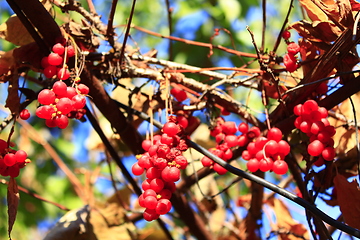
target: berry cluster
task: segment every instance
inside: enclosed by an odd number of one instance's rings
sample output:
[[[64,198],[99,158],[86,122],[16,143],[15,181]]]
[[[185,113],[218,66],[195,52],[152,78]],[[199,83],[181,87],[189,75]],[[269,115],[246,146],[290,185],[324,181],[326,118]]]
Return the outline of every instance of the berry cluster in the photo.
[[[5,176],[17,177],[18,176],[20,172],[20,168],[23,168],[26,164],[30,162],[31,161],[27,158],[27,154],[25,151],[21,150],[15,151],[17,150],[12,149],[7,142],[1,139],[0,140],[0,175]],[[12,145],[12,143],[9,144]]]
[[[165,214],[170,211],[172,205],[170,201],[172,194],[176,189],[175,182],[180,179],[180,170],[187,168],[188,163],[187,159],[181,154],[188,149],[188,147],[184,139],[182,139],[183,131],[187,124],[186,119],[171,116],[166,124],[164,124],[161,135],[155,135],[152,142],[149,140],[143,140],[142,147],[146,152],[140,156],[137,156],[138,160],[132,167],[133,174],[138,176],[146,172],[146,179],[142,184],[142,188],[144,191],[139,197],[139,205],[145,208],[143,216],[146,221],[151,221],[157,219],[161,215]]]
[[[335,128],[329,122],[327,118],[328,116],[328,111],[323,107],[319,107],[316,101],[312,100],[308,100],[303,104],[299,104],[294,107],[294,113],[297,117],[294,123],[295,127],[299,129],[308,136],[310,142],[307,148],[307,150],[310,155],[318,158],[314,164],[317,166],[320,166],[324,164],[324,160],[328,161],[332,161],[335,156],[334,141],[332,138],[336,132]]]
[[[74,56],[74,48],[70,45],[68,46],[58,43],[53,46],[53,51],[49,56],[42,59],[42,65],[44,68],[44,76],[51,78],[55,77],[59,80],[55,81],[51,89],[43,89],[38,95],[38,102],[43,105],[36,110],[36,115],[40,118],[46,119],[45,123],[49,127],[58,127],[61,129],[67,128],[69,122],[69,118],[81,119],[85,113],[85,109],[83,109],[86,103],[86,96],[89,92],[89,88],[85,85],[79,83],[79,79],[74,80],[72,86],[68,86],[63,80],[66,80],[70,78],[70,72],[68,71],[66,63],[68,58]]]
[[[285,40],[288,46],[287,47],[287,52],[284,56],[283,58],[283,62],[287,71],[292,72],[294,72],[299,66],[297,62],[297,59],[296,54],[300,52],[300,47],[297,43],[293,42],[291,42],[288,40],[291,36],[290,32],[288,31],[284,31],[282,36]]]
[[[226,122],[223,118],[219,117],[216,121],[216,126],[211,130],[210,134],[214,137],[217,144],[215,148],[208,149],[210,152],[217,156],[225,161],[227,161],[231,159],[233,155],[231,148],[237,146],[238,146],[238,136],[236,136],[237,128],[235,122],[229,122],[231,121]],[[227,171],[226,169],[206,156],[201,159],[201,162],[204,167],[208,167],[213,168],[214,171],[221,175],[225,174]]]
[[[43,73],[47,78],[52,78],[56,76],[57,76],[58,79],[62,80],[66,80],[70,77],[70,73],[68,69],[67,63],[68,59],[74,56],[75,56],[75,50],[73,46],[71,45],[66,45],[65,41],[61,40],[62,43],[56,43],[52,48],[52,53],[51,53],[47,56],[42,58],[41,62],[41,66],[44,68]]]
[[[281,175],[285,174],[288,170],[288,165],[284,160],[286,155],[288,155],[290,151],[290,147],[288,143],[284,140],[282,140],[282,133],[280,129],[273,127],[267,132],[267,137],[262,136],[261,137],[259,133],[252,141],[247,144],[247,150],[242,151],[242,158],[247,161],[247,167],[249,171],[254,172],[259,170],[263,172],[272,171],[277,174]],[[244,128],[243,133],[248,134],[245,127]]]

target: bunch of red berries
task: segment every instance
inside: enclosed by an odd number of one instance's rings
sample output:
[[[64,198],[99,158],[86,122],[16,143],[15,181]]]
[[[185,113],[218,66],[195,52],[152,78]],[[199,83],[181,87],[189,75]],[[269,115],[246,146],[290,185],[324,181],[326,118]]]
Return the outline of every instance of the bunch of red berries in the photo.
[[[211,130],[210,134],[214,137],[217,144],[215,148],[210,148],[209,151],[218,157],[226,161],[230,160],[233,156],[232,147],[238,146],[238,136],[236,136],[237,128],[235,122],[226,121],[220,117],[216,121],[216,126]],[[209,167],[211,168],[220,175],[224,175],[227,171],[226,169],[206,156],[204,156],[201,160],[202,165],[205,167]]]
[[[44,68],[44,75],[47,77],[52,78],[56,76],[58,80],[54,83],[51,89],[43,89],[38,95],[38,102],[43,105],[36,110],[36,115],[41,118],[46,119],[45,123],[49,127],[58,127],[61,129],[67,128],[69,122],[69,118],[81,119],[86,111],[83,109],[86,103],[86,96],[89,92],[89,88],[83,84],[79,84],[79,79],[76,77],[72,84],[74,87],[68,85],[62,80],[66,80],[70,78],[70,72],[68,71],[66,63],[68,58],[74,56],[74,48],[70,45],[68,46],[58,43],[53,46],[53,52],[48,57],[44,57],[42,61],[42,65]]]
[[[180,179],[180,170],[187,168],[188,163],[187,159],[181,154],[188,149],[186,142],[182,138],[185,120],[181,119],[182,123],[178,122],[176,117],[170,117],[168,122],[164,124],[161,135],[155,135],[152,140],[143,140],[142,147],[146,152],[140,156],[137,157],[138,161],[132,166],[132,170],[133,174],[138,176],[146,172],[146,179],[142,184],[142,188],[144,191],[139,197],[139,205],[145,208],[143,216],[146,221],[151,221],[157,219],[161,215],[168,213],[172,206],[170,199],[173,193],[176,189],[175,182]]]
[[[215,127],[211,130],[210,135],[214,137],[217,144],[215,148],[210,148],[209,151],[218,157],[226,161],[230,160],[233,155],[232,148],[239,146],[245,146],[255,138],[260,136],[260,129],[257,127],[253,127],[249,129],[248,125],[245,123],[240,123],[238,127],[236,126],[235,122],[225,121],[222,117],[216,118],[216,123]],[[202,166],[213,168],[214,171],[221,175],[225,174],[227,171],[226,169],[206,156],[201,159]],[[236,134],[238,130],[243,134],[237,136]]]
[[[284,56],[283,58],[283,62],[287,71],[292,72],[293,72],[300,66],[298,66],[296,54],[300,52],[300,47],[297,43],[293,42],[291,42],[287,39],[289,39],[291,35],[289,31],[284,31],[282,36],[285,40],[288,46],[287,47],[287,52]]]
[[[67,63],[68,59],[74,56],[75,56],[75,50],[73,46],[71,45],[66,45],[66,41],[62,40],[60,41],[63,43],[58,43],[53,46],[52,49],[52,53],[51,53],[47,56],[42,58],[41,65],[44,69],[43,71],[44,75],[48,78],[52,78],[56,76],[57,76],[58,79],[62,80],[66,80],[70,77],[70,73],[68,69]]]
[[[294,123],[295,127],[299,129],[308,136],[310,142],[307,148],[308,153],[312,156],[319,157],[315,163],[316,166],[320,166],[324,164],[324,160],[328,161],[332,161],[335,157],[334,141],[332,138],[336,132],[335,128],[329,122],[327,118],[328,116],[328,111],[323,107],[319,107],[316,101],[312,100],[308,100],[303,104],[299,104],[294,107],[294,113],[297,117]]]
[[[252,141],[247,145],[247,150],[242,151],[242,158],[247,161],[247,167],[249,171],[254,172],[259,170],[263,172],[272,171],[277,174],[281,175],[285,174],[288,170],[288,165],[284,160],[286,155],[288,155],[290,151],[290,147],[288,143],[284,140],[282,140],[282,133],[280,129],[273,127],[268,132],[266,137],[258,136]]]
[[[9,145],[13,145],[12,143],[8,144],[5,140],[0,139],[0,175],[5,176],[17,177],[18,176],[20,172],[20,168],[23,168],[27,163],[31,163],[29,159],[27,159],[27,154],[25,151],[21,150],[15,151],[17,150],[11,149]]]

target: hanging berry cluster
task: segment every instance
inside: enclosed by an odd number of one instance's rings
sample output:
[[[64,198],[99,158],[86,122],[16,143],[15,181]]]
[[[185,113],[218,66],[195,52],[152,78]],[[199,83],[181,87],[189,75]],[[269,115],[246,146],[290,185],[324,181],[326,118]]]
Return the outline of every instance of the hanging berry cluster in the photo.
[[[290,32],[288,31],[284,31],[282,36],[285,40],[288,46],[287,47],[287,52],[284,56],[283,58],[283,62],[287,71],[292,72],[294,72],[299,66],[297,62],[297,59],[296,54],[300,52],[300,47],[297,43],[293,42],[291,42],[288,40],[291,36]]]
[[[144,191],[139,197],[139,205],[145,208],[143,216],[146,221],[151,221],[157,219],[161,215],[168,213],[172,206],[170,199],[176,188],[174,183],[180,179],[180,171],[186,168],[188,164],[187,159],[181,154],[188,149],[188,147],[184,139],[182,139],[184,127],[182,124],[177,121],[176,117],[170,117],[168,122],[164,124],[161,135],[155,135],[152,142],[149,140],[143,140],[142,147],[146,152],[140,156],[138,156],[138,160],[132,167],[133,174],[138,176],[146,172],[146,179],[142,184],[142,188]]]
[[[58,127],[61,129],[67,128],[69,122],[69,118],[74,118],[78,119],[82,118],[85,113],[85,109],[83,109],[86,103],[86,96],[89,92],[89,88],[83,84],[79,84],[79,79],[71,80],[72,86],[70,86],[63,81],[69,81],[69,85],[70,85],[69,79],[71,79],[67,64],[69,58],[75,56],[75,51],[73,46],[60,43],[56,43],[52,49],[52,53],[42,59],[42,66],[44,69],[43,73],[46,77],[51,78],[57,77],[51,89],[43,89],[38,95],[38,102],[43,105],[36,110],[37,116],[46,120],[45,122],[48,127]]]
[[[219,117],[216,121],[216,126],[210,131],[210,135],[214,137],[217,144],[215,148],[208,149],[209,151],[218,157],[226,161],[230,160],[233,156],[232,147],[238,146],[238,137],[236,136],[237,128],[235,122],[228,121],[226,122],[223,118]],[[204,156],[201,160],[202,165],[205,167],[210,167],[216,172],[221,175],[225,174],[227,171],[226,169],[206,156]]]
[[[242,132],[247,135],[251,133],[254,137],[252,141],[247,144],[247,150],[242,151],[242,158],[247,161],[247,167],[249,171],[254,172],[259,170],[263,172],[272,171],[277,174],[281,175],[285,174],[288,170],[288,165],[284,160],[286,155],[288,155],[290,151],[290,147],[288,143],[284,140],[282,140],[282,134],[281,130],[275,127],[268,130],[267,137],[261,136],[256,130],[256,134],[249,132],[246,127],[242,126]]]
[[[4,141],[5,140],[0,139],[0,175],[5,176],[17,177],[20,173],[20,169],[24,167],[26,164],[30,162],[31,161],[27,158],[27,154],[25,151],[21,150],[16,151],[9,146],[8,142]],[[10,145],[14,145],[11,142]]]
[[[316,101],[312,100],[308,100],[303,104],[299,104],[294,107],[294,113],[297,117],[294,123],[295,127],[299,129],[308,136],[310,142],[307,148],[309,154],[314,157],[318,157],[315,163],[316,166],[320,166],[324,164],[324,160],[329,161],[333,161],[336,155],[334,147],[334,141],[332,137],[335,135],[336,131],[334,127],[329,122],[327,118],[328,116],[328,111],[323,107],[319,107]]]

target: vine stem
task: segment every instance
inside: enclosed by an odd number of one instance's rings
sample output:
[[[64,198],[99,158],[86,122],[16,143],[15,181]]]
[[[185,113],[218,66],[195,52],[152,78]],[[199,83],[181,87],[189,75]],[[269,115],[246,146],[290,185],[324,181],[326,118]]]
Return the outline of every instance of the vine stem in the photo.
[[[337,221],[313,205],[302,198],[297,196],[290,192],[253,174],[244,171],[231,165],[210,152],[206,149],[187,138],[186,141],[187,145],[208,157],[226,169],[230,172],[236,175],[261,185],[286,198],[292,201],[301,206],[308,211],[318,216],[325,222],[350,235],[360,238],[360,231],[347,225]],[[149,120],[149,115],[133,109],[133,113],[147,121]],[[157,128],[162,128],[162,124],[154,119],[153,123]],[[130,108],[123,104],[119,103],[118,104],[120,107],[125,109]]]

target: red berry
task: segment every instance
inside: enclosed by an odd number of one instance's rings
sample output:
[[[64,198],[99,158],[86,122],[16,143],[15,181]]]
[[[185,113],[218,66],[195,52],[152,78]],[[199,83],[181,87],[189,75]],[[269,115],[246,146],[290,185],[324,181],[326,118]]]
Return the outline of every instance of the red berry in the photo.
[[[46,67],[45,67],[43,71],[44,74],[46,78],[52,78],[57,74],[58,68],[55,66],[50,65]]]
[[[89,88],[85,85],[81,83],[77,85],[77,90],[79,90],[81,94],[86,95],[89,93]]]
[[[50,119],[52,118],[55,113],[56,115],[54,108],[52,106],[46,105],[45,106],[41,106],[37,108],[36,112],[36,116],[40,117],[38,118],[46,119]]]
[[[143,140],[142,144],[142,148],[145,149],[143,150],[147,152],[149,149],[151,145],[151,141],[147,139],[148,140]]]
[[[292,42],[288,44],[287,49],[288,53],[292,55],[293,55],[297,54],[300,50],[300,46],[296,43]]]
[[[157,204],[156,208],[155,209],[157,214],[162,215],[168,213],[171,209],[172,205],[170,201],[167,199],[160,199]]]
[[[169,122],[165,123],[162,129],[162,131],[168,135],[168,136],[172,136],[176,135],[179,131],[179,129],[178,125],[173,122]]]
[[[72,101],[68,98],[67,98],[63,97],[65,98],[60,98],[58,102],[57,101],[56,106],[57,110],[62,114],[65,115],[71,112],[73,108],[72,105]]]
[[[67,53],[67,57],[69,58],[75,56],[75,48],[71,45],[70,45],[66,47]]]
[[[201,162],[204,167],[208,167],[212,166],[214,162],[212,162],[214,161],[206,156],[204,156],[201,160]]]
[[[303,113],[305,114],[309,114],[313,111],[316,111],[318,108],[319,107],[316,101],[312,100],[307,100],[303,105]]]
[[[55,119],[56,124],[58,128],[63,129],[64,129],[68,126],[69,122],[69,120],[67,116],[65,115],[59,115],[61,116],[57,116]]]
[[[167,167],[163,169],[161,173],[161,177],[165,180],[163,181],[171,182],[175,182],[179,180],[180,178],[180,170],[178,168],[174,167]]]
[[[270,158],[266,158],[259,161],[259,167],[260,171],[265,172],[272,170],[273,164],[273,160]]]
[[[283,58],[283,62],[287,71],[292,72],[294,72],[298,67],[297,61],[295,57],[296,56],[291,55],[287,53],[288,54],[285,54]]]
[[[19,163],[24,163],[27,158],[27,153],[23,150],[18,150],[15,154],[16,162]]]
[[[23,109],[20,113],[19,116],[22,120],[26,120],[30,118],[30,113],[27,109]]]
[[[237,131],[236,125],[235,122],[226,122],[221,126],[222,128],[222,132],[227,135],[232,135],[236,133]]]
[[[62,58],[59,54],[55,53],[50,53],[48,57],[48,61],[50,65],[54,66],[58,66],[62,64],[63,62],[63,56]]]
[[[157,198],[153,196],[148,196],[144,198],[144,204],[146,208],[151,209],[155,209],[158,201],[157,202]]]
[[[228,147],[233,147],[237,146],[238,142],[238,137],[234,135],[227,135],[225,138],[225,142],[227,143]]]
[[[52,48],[52,50],[53,52],[58,54],[59,55],[63,55],[65,51],[65,50],[64,46],[60,43],[55,44]]]
[[[72,98],[72,106],[76,109],[80,109],[84,108],[84,107],[86,104],[86,100],[85,96],[78,94],[73,97]]]
[[[254,159],[250,159],[247,163],[246,166],[247,164],[247,169],[251,172],[257,172],[255,171],[259,170],[259,161],[257,159],[253,158]]]
[[[334,148],[332,147],[326,147],[322,152],[322,158],[323,156],[324,160],[329,161],[333,161],[335,157],[336,153]]]
[[[3,159],[4,162],[6,166],[14,166],[12,165],[16,164],[17,160],[16,159],[15,154],[11,153],[9,153],[5,155]]]
[[[154,190],[157,194],[158,193],[164,188],[164,182],[163,180],[159,178],[154,178],[156,179],[152,179],[150,183],[150,188]]]
[[[218,173],[219,175],[223,175],[227,173],[227,170],[223,167],[217,163],[214,163],[213,167],[214,171]]]
[[[324,146],[323,143],[318,140],[315,140],[309,144],[307,148],[308,153],[312,156],[319,156],[322,152],[324,150]]]
[[[287,30],[286,30],[282,33],[282,37],[286,40],[287,40],[291,37],[291,33]]]
[[[68,69],[65,67],[61,68],[60,68],[57,73],[57,77],[61,80],[66,80],[70,77],[70,73]]]
[[[265,153],[268,157],[270,154],[270,156],[275,154],[278,153],[279,147],[278,143],[274,140],[269,140],[264,147]]]
[[[45,105],[49,105],[54,103],[56,97],[54,92],[48,89],[44,89],[40,91],[38,95],[38,99],[39,103]]]
[[[295,106],[293,110],[294,114],[297,116],[301,116],[302,114],[302,104],[299,104]]]
[[[279,142],[282,138],[282,134],[281,130],[275,127],[274,127],[270,129],[267,134],[267,138],[270,140],[276,140],[274,141]]]
[[[67,85],[62,81],[56,81],[53,85],[53,90],[56,95],[62,97],[62,96],[66,96],[67,94]]]
[[[282,160],[276,160],[273,165],[273,169],[272,169],[275,174],[281,175],[285,174],[288,170],[288,166],[286,162]]]
[[[170,91],[171,94],[175,97],[177,101],[181,102],[187,99],[187,95],[185,91],[180,89],[181,88],[172,88]]]
[[[243,122],[241,122],[238,127],[238,130],[242,133],[247,133],[249,128],[247,124]]]
[[[140,167],[137,162],[133,164],[132,169],[132,173],[137,176],[142,175],[144,171],[144,168]]]

